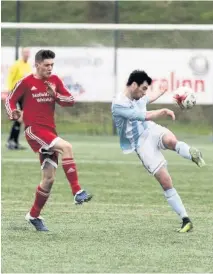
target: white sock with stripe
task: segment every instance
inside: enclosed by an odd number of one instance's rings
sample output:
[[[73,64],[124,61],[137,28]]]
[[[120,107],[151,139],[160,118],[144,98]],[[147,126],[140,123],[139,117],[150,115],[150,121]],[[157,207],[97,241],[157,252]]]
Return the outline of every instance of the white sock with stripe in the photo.
[[[188,144],[184,143],[185,142],[178,141],[175,147],[176,152],[183,157],[190,160],[192,159],[190,153],[189,154],[190,146],[189,148]]]
[[[165,191],[164,190],[164,194],[168,202],[168,203],[172,208],[181,218],[188,217],[188,215],[180,197],[177,192],[175,188],[172,188]]]

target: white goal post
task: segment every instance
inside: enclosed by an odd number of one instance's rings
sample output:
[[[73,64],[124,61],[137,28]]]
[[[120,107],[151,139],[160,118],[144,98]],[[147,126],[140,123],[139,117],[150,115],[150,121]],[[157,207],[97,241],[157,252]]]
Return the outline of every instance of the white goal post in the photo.
[[[163,31],[161,30],[170,31],[178,30],[185,31],[213,31],[213,24],[96,24],[74,23],[12,23],[2,22],[1,24],[1,28],[10,29],[51,29],[71,29],[100,30],[133,30],[131,31],[138,30],[144,30]]]

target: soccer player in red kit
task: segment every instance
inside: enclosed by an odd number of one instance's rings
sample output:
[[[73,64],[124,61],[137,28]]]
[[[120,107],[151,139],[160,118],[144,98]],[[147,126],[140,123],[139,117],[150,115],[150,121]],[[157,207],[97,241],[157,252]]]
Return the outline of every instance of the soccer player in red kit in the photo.
[[[58,163],[58,154],[60,153],[62,157],[62,166],[68,180],[74,196],[74,201],[77,205],[90,200],[92,196],[82,189],[79,184],[76,166],[73,156],[72,145],[58,136],[55,127],[54,117],[55,103],[65,107],[73,106],[74,102],[74,98],[64,86],[62,82],[58,76],[52,74],[53,67],[54,63],[55,53],[49,50],[41,50],[36,53],[35,58],[36,73],[28,75],[19,81],[7,98],[5,104],[8,115],[11,120],[18,120],[22,112],[15,107],[20,98],[23,102],[23,119],[25,126],[25,135],[28,142],[34,152],[39,152],[42,174],[42,178],[41,183],[37,186],[34,204],[25,218],[29,222],[39,231],[48,231],[48,229],[44,224],[40,213],[48,199],[53,184]]]

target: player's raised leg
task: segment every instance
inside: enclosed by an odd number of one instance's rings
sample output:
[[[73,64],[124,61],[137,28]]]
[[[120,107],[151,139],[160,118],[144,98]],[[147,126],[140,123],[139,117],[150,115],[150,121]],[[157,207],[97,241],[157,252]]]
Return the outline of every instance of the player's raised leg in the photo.
[[[72,145],[68,142],[60,138],[52,148],[53,151],[56,151],[62,154],[62,166],[64,170],[66,176],[68,180],[74,196],[74,200],[75,204],[82,204],[83,202],[87,202],[91,200],[92,199],[92,195],[87,193],[85,190],[81,189],[81,187],[78,180],[78,176],[76,164],[74,158],[72,149]]]
[[[189,218],[185,208],[181,199],[175,188],[173,186],[171,176],[170,176],[166,167],[161,167],[154,175],[157,180],[161,185],[164,191],[164,194],[166,198],[168,203],[177,214],[181,217],[182,221],[182,225],[179,231],[181,233],[190,231],[193,227],[192,223]]]
[[[205,162],[200,151],[196,148],[194,147],[190,147],[187,143],[180,141],[178,141],[176,137],[171,131],[167,130],[167,132],[163,135],[162,140],[161,148],[163,148],[173,150],[183,157],[190,160],[194,162],[200,167],[201,167],[205,166]]]
[[[43,219],[40,215],[40,213],[47,201],[49,197],[52,186],[54,182],[56,169],[52,164],[47,161],[44,164],[42,171],[42,178],[41,183],[37,186],[35,195],[35,199],[32,207],[30,211],[25,217],[25,219],[29,222],[39,231],[48,231],[48,228],[44,225],[43,220]]]

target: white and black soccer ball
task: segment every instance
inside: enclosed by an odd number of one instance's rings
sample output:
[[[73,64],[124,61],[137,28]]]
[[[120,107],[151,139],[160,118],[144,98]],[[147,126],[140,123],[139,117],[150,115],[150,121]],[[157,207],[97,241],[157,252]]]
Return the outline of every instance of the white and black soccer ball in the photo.
[[[194,108],[192,107],[196,105],[196,97],[192,89],[188,87],[183,86],[179,88],[178,88],[175,93],[174,99],[176,104],[182,109],[189,109]]]

